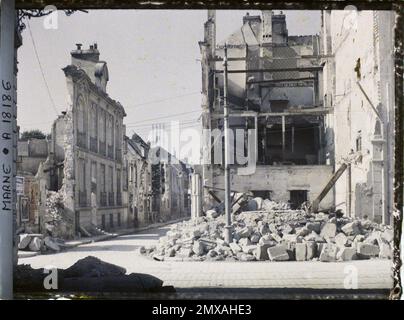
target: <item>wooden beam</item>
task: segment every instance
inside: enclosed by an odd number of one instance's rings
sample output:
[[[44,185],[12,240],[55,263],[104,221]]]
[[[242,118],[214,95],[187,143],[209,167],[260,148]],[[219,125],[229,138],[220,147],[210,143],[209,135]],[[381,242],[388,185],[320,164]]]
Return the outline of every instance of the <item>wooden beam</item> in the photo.
[[[303,67],[283,68],[273,68],[257,69],[239,70],[235,69],[231,70],[228,70],[228,73],[254,73],[275,72],[286,72],[290,71],[311,72],[323,71],[323,66],[309,66],[307,67]],[[215,73],[223,73],[223,70],[214,70]]]
[[[312,203],[310,207],[310,211],[315,212],[317,212],[319,208],[319,204],[328,193],[349,165],[347,163],[343,163],[330,179],[318,196]]]
[[[334,111],[330,108],[310,108],[306,109],[301,109],[291,110],[284,112],[255,112],[251,111],[233,112],[229,114],[229,117],[271,117],[294,116],[315,115],[319,116],[328,114]],[[223,118],[223,114],[217,113],[211,113],[212,119],[219,119]]]
[[[248,81],[247,84],[253,84],[257,83],[260,84],[264,84],[268,83],[268,84],[272,83],[285,82],[306,81],[314,81],[315,79],[315,77],[305,77],[301,78],[302,77],[298,78],[282,79],[265,80],[262,80]]]

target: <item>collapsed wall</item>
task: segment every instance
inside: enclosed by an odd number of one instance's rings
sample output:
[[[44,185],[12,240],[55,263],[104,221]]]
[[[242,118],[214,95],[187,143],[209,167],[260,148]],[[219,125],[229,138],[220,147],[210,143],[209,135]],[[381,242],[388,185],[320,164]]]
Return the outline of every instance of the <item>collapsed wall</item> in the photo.
[[[52,236],[67,239],[74,238],[75,232],[74,183],[74,139],[73,114],[73,104],[69,103],[68,109],[63,117],[64,124],[63,141],[64,156],[63,169],[63,178],[61,188],[57,191],[47,191],[46,196],[45,212],[43,221],[45,229]]]

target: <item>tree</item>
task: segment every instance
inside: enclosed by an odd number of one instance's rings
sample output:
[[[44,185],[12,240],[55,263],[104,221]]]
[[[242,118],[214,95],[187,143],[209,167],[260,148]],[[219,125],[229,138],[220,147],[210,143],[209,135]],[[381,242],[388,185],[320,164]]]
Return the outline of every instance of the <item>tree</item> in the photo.
[[[37,129],[33,129],[35,130],[24,131],[21,135],[21,140],[37,139],[44,139],[48,137],[49,135],[48,136],[46,135],[41,131]]]

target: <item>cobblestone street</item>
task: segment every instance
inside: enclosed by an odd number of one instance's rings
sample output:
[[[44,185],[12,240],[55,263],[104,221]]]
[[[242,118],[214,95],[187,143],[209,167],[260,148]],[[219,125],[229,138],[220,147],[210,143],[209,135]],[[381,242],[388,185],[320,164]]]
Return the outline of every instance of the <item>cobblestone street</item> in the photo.
[[[154,243],[169,230],[168,226],[148,230],[135,234],[121,236],[111,240],[84,245],[61,253],[20,259],[19,264],[30,264],[34,268],[54,266],[60,268],[68,267],[80,259],[90,255],[95,256],[105,261],[119,265],[126,268],[127,272],[148,273],[162,279],[165,285],[172,285],[179,290],[191,291],[195,288],[213,289],[262,289],[266,288],[321,289],[344,289],[344,279],[349,275],[353,275],[357,271],[358,289],[389,289],[392,285],[391,270],[392,264],[390,260],[368,260],[332,263],[314,262],[178,262],[158,262],[138,254],[137,250],[140,246]]]

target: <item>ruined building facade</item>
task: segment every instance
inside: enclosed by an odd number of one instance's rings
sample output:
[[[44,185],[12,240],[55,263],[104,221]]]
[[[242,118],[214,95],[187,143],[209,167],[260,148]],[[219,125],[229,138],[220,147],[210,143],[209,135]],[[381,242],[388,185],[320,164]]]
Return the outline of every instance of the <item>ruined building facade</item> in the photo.
[[[393,208],[393,187],[394,153],[394,41],[395,11],[371,11],[338,10],[334,11],[324,11],[322,15],[322,53],[329,58],[324,59],[324,93],[329,104],[335,111],[329,117],[330,129],[334,135],[330,142],[335,150],[335,168],[339,167],[346,158],[350,158],[348,168],[337,182],[334,189],[336,206],[344,211],[348,216],[368,217],[378,222],[391,223],[391,212]]]
[[[191,212],[190,195],[189,185],[191,172],[190,168],[161,146],[154,146],[150,152],[149,159],[152,164],[152,193],[151,204],[154,220],[162,222],[189,216]]]
[[[229,125],[236,138],[238,129],[246,139],[235,139],[230,148],[234,159],[249,155],[257,164],[255,168],[236,162],[231,167],[231,190],[238,192],[252,192],[254,196],[259,196],[277,201],[289,201],[294,208],[317,197],[333,174],[333,167],[331,162],[332,150],[328,150],[326,117],[332,110],[324,104],[322,80],[323,68],[320,62],[320,39],[319,35],[301,36],[290,36],[287,29],[286,18],[283,13],[277,14],[271,11],[263,11],[261,16],[244,15],[241,28],[220,43],[216,43],[215,11],[209,11],[205,29],[204,41],[199,43],[202,56],[202,126],[211,132],[211,138],[205,139],[202,153],[204,157],[201,175],[203,183],[205,206],[214,203],[207,191],[213,190],[221,199],[224,186],[224,171],[223,160],[218,153],[223,153],[221,146],[215,146],[222,141],[213,133],[216,129],[223,131],[223,68],[224,48],[226,44],[228,61],[228,99],[230,112]],[[333,192],[327,194],[321,203],[319,208],[331,208],[335,202]],[[250,136],[255,136],[256,144],[248,143]],[[255,133],[248,133],[247,129],[255,129]]]
[[[143,227],[153,222],[152,212],[151,209],[152,167],[148,157],[150,146],[138,135],[134,133],[131,138],[124,136],[125,144],[124,161],[126,161],[127,180],[126,180],[128,196],[128,226],[137,227]]]
[[[74,234],[85,234],[95,227],[105,230],[109,230],[126,226],[127,216],[127,205],[123,198],[123,138],[125,130],[123,119],[126,114],[121,104],[108,96],[106,89],[108,78],[108,70],[106,62],[99,60],[99,52],[96,44],[83,50],[79,44],[76,50],[71,51],[71,64],[63,69],[66,77],[69,105],[66,112],[55,121],[52,128],[52,141],[50,154],[53,170],[52,180],[48,186],[50,190],[58,190],[63,193],[65,211],[70,213],[70,219],[74,226]]]
[[[21,193],[19,197],[18,218],[19,226],[27,232],[49,232],[56,236],[67,238],[96,235],[118,229],[143,227],[153,223],[188,216],[190,212],[188,180],[190,172],[184,164],[178,161],[164,162],[164,159],[176,159],[170,153],[161,148],[162,162],[153,163],[150,157],[150,144],[134,133],[131,138],[126,136],[123,119],[126,115],[124,109],[120,103],[110,98],[106,90],[108,79],[108,70],[106,62],[100,60],[96,43],[83,51],[80,45],[71,52],[71,64],[63,68],[66,78],[69,103],[65,111],[53,122],[50,139],[22,141],[18,142],[18,170]]]

